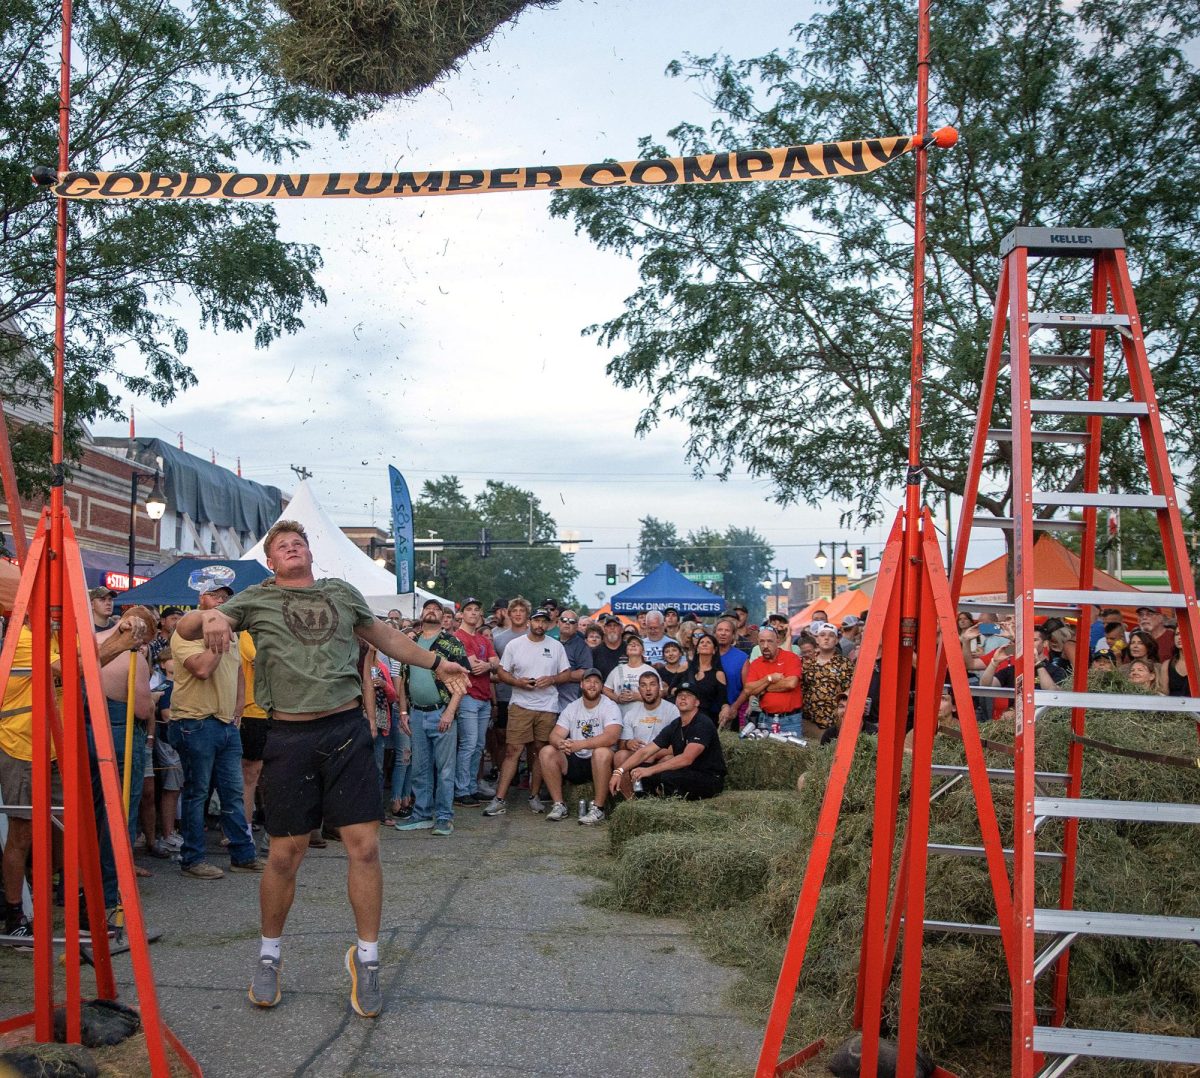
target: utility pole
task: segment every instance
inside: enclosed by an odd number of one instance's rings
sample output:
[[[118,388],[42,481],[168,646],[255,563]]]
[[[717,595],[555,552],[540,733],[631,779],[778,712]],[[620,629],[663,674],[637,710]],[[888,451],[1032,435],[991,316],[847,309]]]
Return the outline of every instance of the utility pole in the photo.
[[[299,480],[302,481],[312,477],[313,473],[304,466],[289,465],[290,469],[294,472]]]

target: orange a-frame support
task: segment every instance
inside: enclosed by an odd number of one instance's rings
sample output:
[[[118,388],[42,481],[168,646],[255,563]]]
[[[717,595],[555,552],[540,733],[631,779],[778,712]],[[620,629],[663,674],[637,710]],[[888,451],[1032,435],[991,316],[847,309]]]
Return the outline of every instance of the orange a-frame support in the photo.
[[[9,680],[22,627],[27,623],[32,636],[31,679],[32,686],[33,792],[32,802],[34,938],[33,1010],[0,1023],[0,1034],[31,1025],[38,1042],[53,1042],[55,1009],[52,890],[52,814],[60,810],[51,803],[52,738],[65,792],[61,812],[63,843],[65,1007],[66,1041],[81,1042],[82,1009],[80,912],[77,898],[81,883],[87,908],[97,995],[105,1000],[117,998],[109,947],[85,727],[84,691],[92,713],[91,725],[129,941],[135,983],[152,1076],[169,1078],[168,1043],[191,1074],[200,1075],[201,1069],[161,1020],[136,880],[126,819],[79,548],[64,503],[64,396],[67,258],[67,201],[59,199],[56,222],[55,335],[51,497],[23,563],[21,580],[0,659],[0,683]],[[72,0],[63,0],[59,109],[59,168],[68,169]],[[23,544],[24,535],[15,483],[4,452],[3,480],[15,537]],[[50,643],[56,635],[61,658],[62,712],[57,711]],[[7,431],[0,427],[0,436],[7,451]]]
[[[942,651],[941,641],[958,641],[954,607],[931,516],[921,508],[921,417],[922,413],[926,194],[928,144],[929,0],[918,0],[917,115],[910,426],[905,503],[896,518],[886,546],[833,763],[757,1065],[756,1078],[787,1074],[822,1050],[820,1040],[780,1062],[781,1051],[834,838],[842,800],[860,732],[876,655],[880,658],[879,719],[873,833],[862,945],[858,969],[854,1025],[862,1031],[861,1077],[876,1076],[884,995],[892,977],[902,924],[906,926],[901,959],[897,1078],[912,1078],[916,1068],[933,748],[942,685],[948,671],[965,747],[968,774],[975,797],[991,885],[1008,954],[1013,927],[1011,889],[963,655],[956,646]],[[910,807],[898,869],[893,873],[904,749],[914,683]]]

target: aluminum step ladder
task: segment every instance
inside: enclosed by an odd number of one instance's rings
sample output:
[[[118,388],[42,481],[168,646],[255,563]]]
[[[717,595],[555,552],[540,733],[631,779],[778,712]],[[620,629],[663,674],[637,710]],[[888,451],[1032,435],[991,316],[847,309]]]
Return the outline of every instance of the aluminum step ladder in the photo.
[[[1106,709],[1179,713],[1179,721],[1200,718],[1200,616],[1162,424],[1120,230],[1017,227],[1001,243],[1002,266],[963,501],[950,592],[959,600],[971,530],[990,527],[1011,535],[1014,603],[959,601],[959,609],[1016,614],[1015,690],[992,685],[972,689],[977,696],[1012,700],[1015,713],[1014,757],[1011,772],[1015,814],[1012,848],[1002,851],[1012,865],[1016,953],[1007,954],[1012,990],[1012,1074],[1018,1078],[1058,1078],[1084,1057],[1200,1064],[1200,1039],[1068,1028],[1067,969],[1071,944],[1083,936],[1118,936],[1192,943],[1200,942],[1200,918],[1074,910],[1079,826],[1102,827],[1128,819],[1161,826],[1200,825],[1200,806],[1086,798],[1081,784],[1086,711]],[[1097,587],[1094,562],[1100,511],[1125,508],[1156,513],[1170,588],[1149,601],[1176,612],[1191,695],[1177,698],[1088,692],[1086,640],[1096,608],[1129,607],[1147,596]],[[1053,613],[1079,618],[1073,685],[1052,689],[1037,684],[1032,636],[1035,616]],[[1075,269],[1090,261],[1090,311],[1030,310],[1029,262],[1066,258]],[[1100,485],[1102,438],[1135,423],[1145,459],[1148,490],[1108,491]],[[1073,734],[1062,791],[1047,791],[1048,773],[1034,771],[1034,753],[1039,711],[1049,707],[1070,709]],[[1079,579],[1074,587],[1041,587],[1034,577],[1035,532],[1069,530],[1081,536]],[[975,515],[982,476],[999,463],[1010,463],[1011,516]],[[1080,453],[1071,489],[1045,489],[1035,481],[1035,446],[1039,452]],[[1034,900],[1034,866],[1050,862],[1062,866],[1057,909],[1037,909]],[[1052,1023],[1040,1025],[1034,995],[1039,976],[1054,975]],[[1038,829],[1055,820],[1064,828],[1061,854],[1036,849]],[[926,932],[968,931],[1000,935],[1000,926],[926,922]],[[1105,399],[1114,372],[1128,376],[1128,398]],[[1012,402],[1006,417],[997,408],[997,384],[1007,374]],[[985,851],[965,847],[931,849],[932,853],[973,857]],[[1080,519],[1058,518],[1062,510],[1077,510]]]

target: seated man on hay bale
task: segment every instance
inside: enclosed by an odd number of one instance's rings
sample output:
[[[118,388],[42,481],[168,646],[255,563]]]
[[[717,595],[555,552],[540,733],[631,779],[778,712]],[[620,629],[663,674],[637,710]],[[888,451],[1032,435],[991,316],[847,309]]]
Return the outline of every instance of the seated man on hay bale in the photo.
[[[662,683],[653,671],[641,675],[638,683],[639,701],[624,714],[620,745],[614,760],[616,767],[623,767],[638,750],[652,742],[653,738],[681,714],[676,706],[662,698]],[[632,798],[634,794],[631,778],[627,770],[622,774],[621,791],[626,798]],[[669,755],[669,751],[664,748],[658,750],[647,760],[649,764]]]
[[[626,773],[634,785],[641,782],[643,793],[682,797],[689,800],[713,798],[723,791],[726,766],[716,727],[711,719],[699,712],[699,700],[694,683],[684,680],[678,687],[675,702],[680,714],[653,738],[650,743],[637,750],[622,766],[615,769],[609,784],[611,793],[617,793]],[[670,755],[659,757],[660,749],[670,749]]]
[[[620,736],[622,719],[619,707],[602,694],[603,682],[600,670],[593,668],[586,671],[580,684],[582,695],[561,712],[550,735],[550,742],[540,750],[541,772],[554,804],[546,820],[553,822],[561,821],[569,813],[563,798],[563,780],[576,784],[594,783],[595,797],[587,812],[578,820],[581,825],[593,826],[604,821],[604,808],[613,761],[613,750]]]

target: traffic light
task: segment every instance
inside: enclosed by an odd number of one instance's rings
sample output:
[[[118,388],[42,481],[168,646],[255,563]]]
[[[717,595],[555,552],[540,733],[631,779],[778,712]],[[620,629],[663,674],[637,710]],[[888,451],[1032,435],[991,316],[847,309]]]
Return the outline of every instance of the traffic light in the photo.
[[[614,563],[608,563],[606,566],[606,584],[609,586],[615,586],[617,583],[617,565]]]
[[[856,571],[860,576],[865,574],[867,565],[866,551],[865,548],[858,548],[854,551],[855,565]]]

